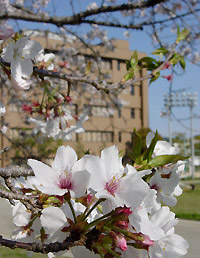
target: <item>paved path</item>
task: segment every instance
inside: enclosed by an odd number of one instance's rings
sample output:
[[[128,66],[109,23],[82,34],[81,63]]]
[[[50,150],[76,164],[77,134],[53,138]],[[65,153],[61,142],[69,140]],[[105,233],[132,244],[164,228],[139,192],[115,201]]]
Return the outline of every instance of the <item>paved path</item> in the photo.
[[[176,233],[180,235],[185,238],[188,242],[190,247],[188,253],[183,257],[186,258],[196,258],[200,257],[200,221],[182,220],[181,219],[177,225],[176,225],[175,229]],[[11,233],[12,232],[14,227],[12,223],[12,219],[10,205],[7,201],[0,198],[0,234],[1,234],[5,237],[9,238]]]
[[[178,224],[177,224],[175,228],[175,232],[183,237],[187,240],[189,244],[189,248],[188,253],[184,256],[182,257],[187,258],[199,258],[200,256],[200,221],[184,220],[180,220]]]

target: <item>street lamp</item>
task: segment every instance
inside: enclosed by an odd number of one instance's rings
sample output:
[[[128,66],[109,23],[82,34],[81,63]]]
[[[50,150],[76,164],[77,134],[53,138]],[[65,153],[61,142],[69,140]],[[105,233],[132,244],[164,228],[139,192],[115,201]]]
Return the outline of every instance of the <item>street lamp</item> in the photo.
[[[193,117],[194,117],[193,113],[193,109],[197,104],[198,97],[198,93],[196,92],[192,93],[188,92],[189,93],[181,92],[172,92],[169,94],[164,94],[164,105],[167,110],[168,116],[169,139],[171,145],[172,143],[172,118],[171,120],[172,107],[189,107],[190,109],[190,128],[191,148],[191,164],[190,162],[191,169],[191,173],[192,179],[194,176],[194,147],[193,128]]]

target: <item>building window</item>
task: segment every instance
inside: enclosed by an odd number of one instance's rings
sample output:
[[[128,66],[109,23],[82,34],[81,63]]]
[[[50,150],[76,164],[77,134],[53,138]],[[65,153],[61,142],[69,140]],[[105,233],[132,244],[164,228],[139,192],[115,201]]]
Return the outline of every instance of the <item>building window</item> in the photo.
[[[131,118],[133,118],[134,120],[135,116],[135,109],[133,108],[131,108]]]
[[[88,109],[89,115],[89,116],[100,117],[109,117],[113,116],[114,112],[115,111],[111,108],[106,106],[94,105],[85,105],[85,108]]]
[[[142,85],[140,85],[139,88],[139,93],[141,97],[142,95]]]
[[[120,60],[117,60],[117,70],[120,71],[121,65],[119,64],[121,64]]]
[[[143,117],[143,113],[141,108],[140,110],[140,118],[142,121]]]
[[[134,95],[135,93],[134,85],[129,86],[131,87],[130,92],[131,95]]]
[[[121,108],[118,108],[118,116],[120,119],[121,115]]]
[[[86,131],[82,134],[83,136],[83,141],[86,142],[113,142],[113,132],[109,131],[88,131],[90,130]]]
[[[71,138],[67,139],[64,140],[66,141],[70,141],[77,142],[78,140],[78,133],[73,133],[75,132],[71,133],[70,137],[71,135]]]
[[[112,60],[107,58],[101,58],[101,68],[107,70],[112,70]]]
[[[122,140],[121,133],[120,131],[118,134],[118,141],[120,144]]]
[[[18,106],[14,103],[10,103],[9,105],[8,103],[9,111],[14,112],[18,112],[19,111]]]

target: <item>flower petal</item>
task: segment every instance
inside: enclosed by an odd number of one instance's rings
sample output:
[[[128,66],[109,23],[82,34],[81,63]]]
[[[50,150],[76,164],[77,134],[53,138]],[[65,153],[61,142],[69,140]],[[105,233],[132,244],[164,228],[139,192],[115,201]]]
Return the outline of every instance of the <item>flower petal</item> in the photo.
[[[28,165],[32,168],[37,179],[40,185],[49,186],[47,187],[55,186],[55,174],[51,167],[39,161],[32,159],[28,159]]]
[[[14,58],[11,62],[11,73],[14,78],[23,78],[21,77],[29,78],[33,71],[33,65],[31,60],[29,59],[23,59],[19,57],[18,58]]]
[[[27,40],[27,41],[23,49],[22,54],[24,58],[27,58],[34,59],[37,55],[42,49],[41,44],[39,42],[32,40]]]
[[[101,155],[101,159],[106,168],[107,172],[108,179],[109,179],[119,173],[119,175],[122,175],[123,173],[123,168],[120,161],[119,156],[118,148],[116,146],[112,146],[107,148],[103,150],[102,149]]]
[[[87,186],[88,186],[89,182],[90,175],[88,171],[84,170],[86,171],[82,171],[74,172],[72,176],[72,189],[75,193],[75,197],[77,198],[83,196],[85,194]]]
[[[104,188],[106,183],[107,176],[106,171],[106,169],[104,165],[99,157],[91,156],[90,157],[86,163],[86,169],[91,175],[89,185],[93,190],[98,192],[98,190]],[[98,181],[97,179],[98,177]]]
[[[77,156],[74,150],[69,146],[62,146],[58,148],[55,158],[52,164],[52,168],[59,174],[64,171],[67,171],[68,169],[68,172],[71,171],[73,166],[77,159]]]
[[[4,60],[4,61],[9,62],[11,62],[12,58],[13,60],[14,48],[14,42],[11,42],[4,50],[3,48],[3,52],[1,56]]]
[[[47,233],[49,234],[54,233],[60,229],[61,229],[67,224],[67,220],[65,215],[63,211],[60,208],[56,207],[46,207],[42,212],[42,214],[40,218],[41,222],[41,224],[44,228],[46,232]]]

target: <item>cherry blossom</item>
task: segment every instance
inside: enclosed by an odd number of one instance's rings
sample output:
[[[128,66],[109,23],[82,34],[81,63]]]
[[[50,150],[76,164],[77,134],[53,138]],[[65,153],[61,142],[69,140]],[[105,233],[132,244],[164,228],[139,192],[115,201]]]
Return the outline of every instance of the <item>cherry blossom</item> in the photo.
[[[3,48],[3,52],[1,56],[5,61],[10,63],[11,69],[11,76],[13,79],[13,83],[19,84],[19,87],[26,89],[28,88],[27,84],[25,83],[25,79],[28,79],[31,75],[33,71],[33,61],[38,54],[41,50],[42,48],[39,42],[34,41],[30,40],[28,36],[26,36],[21,38],[15,42],[10,42],[8,46],[4,49]]]
[[[140,178],[145,175],[151,172],[149,171],[145,171],[138,173],[136,171],[132,166],[127,165],[126,169],[122,166],[121,159],[118,155],[118,150],[116,146],[112,146],[105,149],[101,152],[101,158],[91,156],[86,163],[86,169],[90,172],[91,176],[89,186],[94,191],[97,198],[106,198],[111,201],[111,207],[114,208],[117,206],[125,206],[130,207],[133,209],[137,207],[141,203],[144,198],[149,192],[149,186]],[[133,199],[132,196],[136,196]],[[98,180],[95,179],[98,177]]]
[[[62,109],[62,113],[60,116],[56,116],[56,118],[53,112],[54,111],[50,112],[49,116],[46,120],[46,121],[40,116],[34,117],[30,117],[29,120],[30,123],[34,123],[36,125],[33,130],[33,133],[36,134],[39,132],[41,132],[49,137],[54,137],[52,138],[57,139],[70,140],[72,136],[72,133],[79,133],[84,132],[83,124],[88,118],[88,110],[86,110],[76,119],[73,116],[70,110],[63,106]],[[68,121],[73,120],[75,119],[76,121],[75,125],[70,125]]]
[[[165,141],[158,140],[156,144],[154,150],[153,156],[166,155],[173,155],[178,154],[179,150],[177,147],[171,146],[171,144],[169,142]],[[146,143],[147,147],[150,145],[151,141],[155,135],[154,133],[150,132],[149,134],[148,132],[146,139]]]
[[[28,160],[28,165],[33,169],[35,176],[38,181],[38,184],[35,184],[34,187],[44,193],[52,195],[63,195],[67,192],[70,191],[74,196],[78,197],[82,196],[85,192],[87,187],[90,175],[87,171],[80,166],[81,162],[77,161],[77,156],[75,152],[71,147],[67,146],[62,146],[58,148],[58,149],[54,160],[51,167],[39,161],[31,159]]]
[[[173,173],[168,174],[169,178],[163,178],[161,173],[156,172],[152,177],[150,181],[150,185],[151,189],[155,189],[157,192],[157,201],[159,202],[163,201],[166,204],[170,206],[172,206],[176,205],[177,200],[176,199],[173,195],[176,188],[180,180],[180,179],[177,173],[173,172]]]
[[[178,222],[175,218],[175,214],[171,212],[170,211],[168,207],[163,207],[151,217],[151,221],[157,226],[158,226],[162,229],[164,233],[164,237],[157,241],[154,241],[154,245],[149,247],[149,251],[150,257],[158,258],[163,257],[168,257],[173,258],[180,257],[186,254],[187,253],[188,245],[187,241],[185,240],[180,236],[176,234],[174,234],[174,227],[177,223]]]
[[[40,235],[41,224],[39,218],[35,217],[37,218],[33,219],[31,214],[30,211],[28,211],[22,203],[18,201],[16,201],[15,204],[12,209],[13,218],[13,222],[17,228],[17,229],[14,230],[11,236],[13,240],[14,239],[23,242],[25,242],[36,241],[36,240]],[[32,218],[32,222],[31,220]]]

